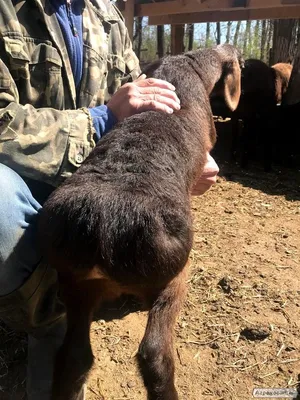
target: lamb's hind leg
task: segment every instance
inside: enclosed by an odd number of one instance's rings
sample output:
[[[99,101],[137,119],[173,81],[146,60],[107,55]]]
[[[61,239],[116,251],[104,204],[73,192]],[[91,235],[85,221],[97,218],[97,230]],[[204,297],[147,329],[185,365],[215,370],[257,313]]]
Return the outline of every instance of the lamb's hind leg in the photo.
[[[90,326],[95,308],[100,305],[102,293],[101,288],[101,279],[82,279],[78,281],[72,276],[69,273],[66,279],[61,279],[61,283],[64,301],[66,306],[68,327],[67,331],[63,344],[59,350],[56,359],[53,382],[52,395],[52,400],[76,400],[81,397],[80,394],[83,389],[83,385],[93,364],[93,356],[90,341]]]
[[[149,312],[148,321],[145,334],[140,346],[138,355],[140,367],[143,377],[145,385],[147,388],[149,400],[178,400],[178,395],[174,383],[174,375],[173,340],[173,332],[176,319],[185,296],[186,288],[186,279],[187,265],[183,271],[170,282],[158,295]]]

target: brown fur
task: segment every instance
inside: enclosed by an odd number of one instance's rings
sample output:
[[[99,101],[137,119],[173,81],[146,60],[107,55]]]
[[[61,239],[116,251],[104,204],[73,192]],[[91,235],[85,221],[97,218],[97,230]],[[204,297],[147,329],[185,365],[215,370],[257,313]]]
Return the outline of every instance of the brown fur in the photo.
[[[275,71],[276,76],[275,81],[275,88],[276,98],[277,104],[282,102],[282,99],[287,90],[292,71],[292,65],[287,63],[278,63],[272,66],[272,67]]]
[[[209,97],[214,89],[223,94],[229,106],[234,109],[238,104],[240,92],[240,77],[239,56],[236,49],[228,45],[213,48],[162,59],[147,68],[145,73],[149,76],[167,80],[174,85],[181,100],[181,110],[171,115],[155,112],[149,112],[134,116],[117,125],[107,136],[102,139],[77,172],[53,193],[44,205],[40,220],[40,234],[42,247],[50,263],[57,269],[68,318],[68,329],[66,337],[57,357],[54,379],[52,400],[75,400],[92,365],[93,359],[89,337],[89,330],[94,310],[105,301],[125,292],[139,297],[150,310],[146,331],[139,350],[140,367],[150,400],[177,400],[178,396],[174,385],[173,328],[185,293],[186,269],[193,240],[190,201],[191,191],[197,177],[203,170],[206,160],[206,153],[214,145],[216,138]]]

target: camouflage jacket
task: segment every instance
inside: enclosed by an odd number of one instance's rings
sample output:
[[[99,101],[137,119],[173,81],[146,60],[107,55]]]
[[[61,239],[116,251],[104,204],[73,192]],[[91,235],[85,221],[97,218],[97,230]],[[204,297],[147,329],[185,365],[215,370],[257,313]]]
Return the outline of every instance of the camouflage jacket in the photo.
[[[95,146],[92,119],[87,108],[105,103],[119,87],[126,77],[136,78],[140,72],[138,60],[132,49],[130,40],[121,13],[107,0],[85,0],[85,7],[83,13],[83,71],[80,91],[76,94],[75,86],[68,54],[58,21],[49,7],[47,0],[6,0],[0,2],[0,161],[13,169],[25,178],[29,178],[56,186],[65,178],[74,172]]]

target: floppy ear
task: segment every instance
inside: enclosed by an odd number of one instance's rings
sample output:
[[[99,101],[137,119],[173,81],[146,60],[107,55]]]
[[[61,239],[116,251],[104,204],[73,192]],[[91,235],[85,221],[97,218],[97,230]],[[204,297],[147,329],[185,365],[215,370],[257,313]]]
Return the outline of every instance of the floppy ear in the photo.
[[[231,64],[232,65],[226,67],[224,79],[224,95],[225,101],[230,110],[234,111],[238,106],[241,93],[241,71],[239,62],[236,58]]]

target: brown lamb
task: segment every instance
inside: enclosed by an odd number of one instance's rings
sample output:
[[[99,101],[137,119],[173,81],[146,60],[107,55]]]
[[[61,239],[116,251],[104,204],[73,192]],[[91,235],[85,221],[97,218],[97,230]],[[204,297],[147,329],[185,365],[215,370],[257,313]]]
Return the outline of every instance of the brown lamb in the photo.
[[[178,396],[174,383],[173,328],[186,291],[187,267],[193,239],[192,217],[190,208],[191,190],[196,180],[202,172],[206,161],[206,152],[211,150],[216,140],[216,136],[209,98],[213,91],[223,94],[229,107],[235,110],[240,98],[240,57],[236,49],[229,45],[220,45],[213,48],[189,52],[181,55],[165,57],[151,65],[144,71],[148,76],[167,80],[175,86],[181,102],[181,110],[171,115],[157,112],[147,112],[133,116],[116,125],[114,129],[102,139],[77,171],[52,193],[41,212],[39,233],[43,249],[49,262],[58,271],[58,278],[67,313],[68,329],[64,342],[57,356],[54,377],[52,400],[75,400],[80,392],[93,363],[89,332],[94,310],[106,301],[113,299],[123,293],[137,296],[149,311],[148,321],[144,337],[139,348],[139,363],[149,400],[177,400]]]

